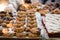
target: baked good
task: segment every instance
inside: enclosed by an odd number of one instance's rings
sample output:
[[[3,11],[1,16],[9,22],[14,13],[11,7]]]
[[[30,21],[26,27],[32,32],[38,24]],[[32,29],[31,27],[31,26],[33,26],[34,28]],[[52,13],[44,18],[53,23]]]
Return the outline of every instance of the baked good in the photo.
[[[29,23],[28,22],[27,27],[33,28],[33,25]]]
[[[8,29],[9,28],[12,28],[14,26],[12,25],[14,24],[11,23],[7,24]]]
[[[34,37],[34,38],[39,36],[36,34],[30,33],[29,32],[28,37],[32,37],[30,38]]]
[[[23,32],[25,29],[24,27],[19,27],[21,28],[14,28],[14,32],[19,33]]]
[[[30,20],[32,21],[28,20],[28,23],[32,23],[30,24],[36,23],[36,20]]]
[[[13,26],[16,27],[19,25],[16,23],[14,23]]]
[[[16,20],[23,21],[24,21],[24,17],[19,18],[21,17],[17,17]]]
[[[10,21],[4,20],[3,21],[3,22],[9,24]]]
[[[7,28],[3,28],[2,31],[2,36],[5,37],[13,37],[14,36],[14,32],[11,31]],[[10,31],[10,32],[9,33],[9,31]]]
[[[36,17],[27,17],[27,19],[31,21],[35,21],[36,19]]]
[[[35,27],[31,29],[30,28],[30,32],[31,32],[35,34],[39,33],[39,31],[37,27]]]
[[[7,28],[3,28],[2,31],[3,34],[7,34],[8,33],[8,29]]]
[[[26,11],[25,7],[21,4],[21,5],[18,6],[18,11]]]
[[[52,13],[55,14],[60,14],[60,10],[57,8],[54,10],[52,10]]]
[[[30,32],[30,27],[26,27],[25,30],[26,32]]]

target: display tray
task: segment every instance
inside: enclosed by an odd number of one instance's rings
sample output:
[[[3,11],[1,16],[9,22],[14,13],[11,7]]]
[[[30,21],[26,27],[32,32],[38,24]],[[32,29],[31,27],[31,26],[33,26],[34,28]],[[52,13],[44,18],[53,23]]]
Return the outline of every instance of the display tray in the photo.
[[[30,38],[26,37],[24,38],[12,37],[6,37],[8,38],[0,36],[0,40],[42,40],[41,37],[36,37],[32,38],[28,37]]]
[[[6,37],[0,36],[0,38],[12,38],[23,39],[41,39],[41,37],[19,37],[13,36],[15,37]]]
[[[11,40],[18,39],[41,39],[41,35],[40,34],[41,29],[40,26],[41,28],[40,21],[41,21],[40,17],[41,17],[39,13],[35,13],[36,17],[37,21],[36,19],[37,23],[37,27],[39,30],[38,34],[39,34],[36,38],[35,36],[33,37],[29,37],[28,34],[30,33],[23,31],[25,32],[22,32],[27,34],[23,37],[19,37],[21,36],[17,37],[15,33],[14,31],[12,37],[9,33],[5,34],[3,34],[1,33],[0,35],[0,39],[13,39]],[[37,14],[37,15],[36,16],[36,14]],[[10,29],[10,31],[11,31],[11,30]],[[24,35],[24,34],[23,33],[23,35]],[[26,35],[27,35],[27,36],[26,37]]]

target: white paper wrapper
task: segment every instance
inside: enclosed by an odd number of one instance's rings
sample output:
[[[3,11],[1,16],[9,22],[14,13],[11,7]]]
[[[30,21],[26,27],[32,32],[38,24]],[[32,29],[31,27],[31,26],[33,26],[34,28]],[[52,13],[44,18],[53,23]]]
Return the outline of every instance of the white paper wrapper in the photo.
[[[37,24],[37,27],[41,29],[41,16],[39,12],[35,12]]]
[[[46,30],[42,24],[42,28],[41,32],[42,38],[43,40],[48,39],[49,39],[49,37]],[[42,20],[44,23],[45,25],[45,17],[42,16]]]
[[[60,14],[46,14],[45,21],[46,28],[48,32],[48,33],[52,33],[53,31],[53,33],[60,32],[60,26],[59,28],[60,24]]]

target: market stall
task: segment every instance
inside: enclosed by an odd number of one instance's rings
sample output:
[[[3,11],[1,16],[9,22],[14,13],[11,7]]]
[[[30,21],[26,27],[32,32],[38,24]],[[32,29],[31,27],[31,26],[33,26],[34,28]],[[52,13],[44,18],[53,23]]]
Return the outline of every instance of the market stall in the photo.
[[[55,38],[60,38],[60,26],[59,28],[60,24],[60,4],[55,2],[48,2],[45,4],[39,3],[39,1],[36,1],[36,4],[35,2],[31,3],[27,3],[24,1],[22,1],[22,4],[20,3],[21,1],[18,0],[16,3],[16,0],[13,2],[12,0],[8,1],[6,0],[2,0],[4,1],[0,1],[1,2],[2,2],[0,5],[0,38],[3,39],[8,39],[6,38],[13,40],[11,39],[15,40],[13,39],[19,39],[30,40],[28,39],[37,40],[52,40],[50,39],[55,40]]]

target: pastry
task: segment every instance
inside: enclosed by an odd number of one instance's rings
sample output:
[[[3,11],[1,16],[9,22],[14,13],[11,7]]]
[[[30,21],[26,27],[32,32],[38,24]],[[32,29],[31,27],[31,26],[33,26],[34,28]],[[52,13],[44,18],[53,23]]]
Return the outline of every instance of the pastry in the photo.
[[[13,27],[12,23],[11,23],[7,24],[8,29],[9,28],[12,28]]]
[[[28,22],[27,27],[33,28],[33,25],[29,23]]]
[[[25,7],[21,4],[21,5],[18,6],[18,11],[26,11]]]
[[[27,17],[28,20],[31,20],[31,17]]]
[[[9,24],[10,21],[5,20],[2,22]]]
[[[28,24],[29,23],[33,24],[36,23],[36,20],[30,20],[32,21],[28,20]]]
[[[24,21],[24,17],[19,18],[18,16],[16,19],[16,20],[23,21]]]
[[[19,24],[15,23],[14,22],[13,27],[17,27],[18,25]]]
[[[20,24],[18,24],[17,27],[21,27],[25,25],[22,23]]]
[[[7,34],[8,33],[8,29],[7,28],[3,28],[2,31],[3,34]]]
[[[30,27],[26,27],[25,30],[26,32],[30,32]]]
[[[27,19],[32,21],[37,19],[35,18],[37,17],[27,17]]]
[[[24,25],[24,21],[18,21],[17,19],[16,23],[19,24],[23,23]]]
[[[39,31],[37,27],[32,28],[31,31],[30,29],[31,33],[37,34]]]
[[[19,27],[21,28],[14,28],[14,31],[18,33],[22,32],[26,29],[23,27]]]
[[[31,24],[33,25],[33,27],[37,27],[37,23]]]
[[[51,12],[54,14],[60,14],[60,11],[57,7],[56,9]]]
[[[20,18],[19,22],[20,21],[24,21],[24,17]]]

